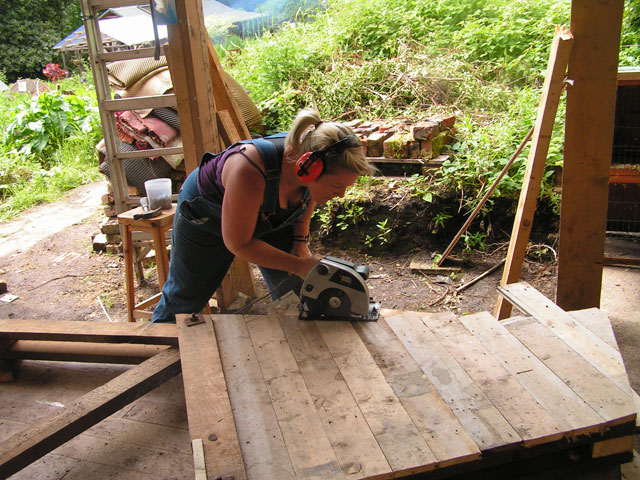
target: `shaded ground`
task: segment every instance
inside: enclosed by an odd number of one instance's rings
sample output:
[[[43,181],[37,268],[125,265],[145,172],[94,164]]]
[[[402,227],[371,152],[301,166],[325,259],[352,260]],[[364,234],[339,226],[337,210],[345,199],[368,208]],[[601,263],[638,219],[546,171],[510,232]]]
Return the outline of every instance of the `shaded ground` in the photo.
[[[126,321],[123,260],[121,256],[93,253],[91,247],[91,236],[99,230],[99,222],[103,219],[100,198],[107,188],[104,181],[74,190],[62,201],[24,213],[18,220],[0,225],[0,278],[7,282],[10,293],[19,297],[11,303],[0,303],[0,318],[50,319],[84,321]],[[457,314],[492,311],[497,299],[496,289],[501,275],[501,268],[458,294],[455,290],[502,260],[506,253],[507,243],[488,245],[489,253],[474,253],[468,262],[451,262],[462,266],[462,272],[453,276],[436,276],[413,273],[408,265],[415,260],[429,262],[433,252],[424,247],[412,245],[403,253],[375,252],[358,247],[345,247],[339,241],[326,240],[312,244],[314,250],[368,265],[372,274],[368,283],[370,294],[386,308],[405,310],[437,311],[450,310]],[[604,267],[601,309],[609,314],[633,383],[637,390],[640,386],[640,355],[636,347],[640,341],[640,269]],[[549,298],[554,298],[556,269],[555,262],[547,260],[541,262],[527,260],[521,276]],[[640,246],[634,242],[609,239],[608,247],[614,255],[640,257]],[[157,292],[157,282],[155,268],[145,270],[146,285],[136,290],[140,300]],[[258,313],[264,310],[266,303],[254,305],[246,313]],[[231,311],[243,306],[249,299],[241,298],[231,306]],[[265,286],[257,272],[255,276],[260,293],[265,293]]]

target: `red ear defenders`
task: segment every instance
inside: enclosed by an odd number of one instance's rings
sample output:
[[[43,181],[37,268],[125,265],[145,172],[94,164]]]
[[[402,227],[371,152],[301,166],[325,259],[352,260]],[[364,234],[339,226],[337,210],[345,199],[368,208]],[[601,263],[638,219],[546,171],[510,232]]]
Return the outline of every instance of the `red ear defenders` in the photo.
[[[350,134],[333,144],[319,151],[307,152],[301,155],[299,159],[296,161],[295,168],[296,173],[302,182],[312,182],[318,179],[322,174],[324,170],[324,161],[325,157],[337,156],[341,154],[348,148],[359,147],[363,146],[356,135]]]

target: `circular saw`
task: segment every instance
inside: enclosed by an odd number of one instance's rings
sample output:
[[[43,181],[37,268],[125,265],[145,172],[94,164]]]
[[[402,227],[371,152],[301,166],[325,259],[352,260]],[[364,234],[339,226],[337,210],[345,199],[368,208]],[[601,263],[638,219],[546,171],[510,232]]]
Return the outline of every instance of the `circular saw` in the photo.
[[[307,275],[303,283],[300,295],[299,318],[308,320],[378,321],[381,303],[373,301],[369,294],[366,281],[369,275],[369,268],[363,265],[359,265],[333,257],[325,257],[317,263]]]

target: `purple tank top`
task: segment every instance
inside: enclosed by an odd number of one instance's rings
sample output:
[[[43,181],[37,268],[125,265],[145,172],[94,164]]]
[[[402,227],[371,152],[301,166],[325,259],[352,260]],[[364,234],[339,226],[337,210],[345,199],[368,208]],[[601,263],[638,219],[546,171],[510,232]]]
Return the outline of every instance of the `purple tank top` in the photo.
[[[198,185],[201,195],[207,199],[221,204],[224,194],[224,188],[222,184],[222,171],[227,159],[230,155],[239,152],[247,146],[241,144],[233,146],[224,151],[219,154],[211,156],[201,164],[198,173]]]

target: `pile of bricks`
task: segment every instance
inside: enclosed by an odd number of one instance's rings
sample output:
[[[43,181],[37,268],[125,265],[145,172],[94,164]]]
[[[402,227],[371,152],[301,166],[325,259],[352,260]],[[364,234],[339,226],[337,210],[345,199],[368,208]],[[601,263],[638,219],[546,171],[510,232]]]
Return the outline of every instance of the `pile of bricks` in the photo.
[[[387,159],[399,160],[404,159],[412,159],[429,160],[437,158],[446,150],[446,146],[452,144],[455,140],[455,116],[438,115],[419,121],[413,121],[405,119],[398,119],[389,121],[369,122],[357,120],[346,123],[362,141],[367,157],[383,162]]]
[[[115,255],[122,253],[122,240],[119,225],[116,216],[105,216],[99,224],[100,232],[92,235],[92,247],[94,252],[102,252]]]

